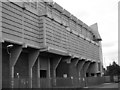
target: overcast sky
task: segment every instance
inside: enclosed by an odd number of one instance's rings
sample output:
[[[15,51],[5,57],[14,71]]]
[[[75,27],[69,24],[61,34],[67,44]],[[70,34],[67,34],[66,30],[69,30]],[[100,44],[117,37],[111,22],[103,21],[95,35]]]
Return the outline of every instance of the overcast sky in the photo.
[[[52,0],[56,2],[71,13],[88,25],[90,26],[91,25],[97,22],[98,24],[98,26],[99,32],[101,36],[103,41],[102,40],[103,57],[104,61],[103,59],[104,66],[108,66],[111,62],[116,61],[118,64],[118,1],[120,1],[120,0]]]

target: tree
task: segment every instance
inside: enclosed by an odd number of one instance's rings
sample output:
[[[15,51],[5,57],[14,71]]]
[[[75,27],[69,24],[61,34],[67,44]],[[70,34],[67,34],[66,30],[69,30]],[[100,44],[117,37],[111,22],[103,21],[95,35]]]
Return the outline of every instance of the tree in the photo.
[[[115,60],[113,63],[108,66],[107,65],[106,75],[115,76],[120,76],[120,66],[117,64],[116,64]]]

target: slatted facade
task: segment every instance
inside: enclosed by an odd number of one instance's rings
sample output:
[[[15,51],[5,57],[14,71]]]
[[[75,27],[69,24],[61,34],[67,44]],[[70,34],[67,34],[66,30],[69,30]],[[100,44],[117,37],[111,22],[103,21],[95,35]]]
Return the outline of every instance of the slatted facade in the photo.
[[[22,10],[22,8],[14,4],[9,2],[6,2],[2,4],[2,31],[3,39],[6,38],[4,39],[9,39],[11,40],[20,42],[25,43],[32,46],[40,47],[41,44],[43,44],[43,23],[42,19],[38,19],[40,18],[36,15],[32,13],[31,13],[27,10]]]
[[[26,2],[21,4],[17,3],[4,2],[2,6],[2,16],[0,19],[2,22],[2,38],[5,39],[19,42],[24,43],[31,46],[34,46],[38,48],[50,47],[61,50],[70,54],[79,56],[80,57],[84,57],[88,59],[97,60],[99,60],[100,59],[99,54],[99,45],[97,42],[93,41],[93,36],[92,29],[80,20],[75,17],[75,16],[70,14],[67,10],[64,9],[56,3],[50,3],[38,2],[40,3],[32,2]],[[25,9],[23,8],[21,7],[25,7]]]

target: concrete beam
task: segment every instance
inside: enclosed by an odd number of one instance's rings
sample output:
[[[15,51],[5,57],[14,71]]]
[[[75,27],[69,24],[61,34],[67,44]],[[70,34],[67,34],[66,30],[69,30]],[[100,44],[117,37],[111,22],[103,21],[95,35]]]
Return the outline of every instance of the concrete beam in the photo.
[[[34,49],[30,51],[29,56],[29,74],[30,80],[29,85],[31,89],[32,87],[32,67],[34,66],[35,62],[37,59],[39,55],[39,50]]]

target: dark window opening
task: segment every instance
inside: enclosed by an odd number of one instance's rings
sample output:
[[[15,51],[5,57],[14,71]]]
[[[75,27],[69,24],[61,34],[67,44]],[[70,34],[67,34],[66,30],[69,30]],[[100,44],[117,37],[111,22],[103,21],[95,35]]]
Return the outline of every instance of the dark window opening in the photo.
[[[86,77],[90,76],[89,75],[89,73],[86,73]]]
[[[94,76],[96,74],[92,73],[91,72],[91,76]]]
[[[98,71],[100,71],[100,63],[98,63]]]
[[[45,70],[40,70],[40,78],[46,78],[47,76],[47,71]]]

